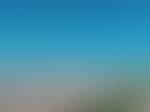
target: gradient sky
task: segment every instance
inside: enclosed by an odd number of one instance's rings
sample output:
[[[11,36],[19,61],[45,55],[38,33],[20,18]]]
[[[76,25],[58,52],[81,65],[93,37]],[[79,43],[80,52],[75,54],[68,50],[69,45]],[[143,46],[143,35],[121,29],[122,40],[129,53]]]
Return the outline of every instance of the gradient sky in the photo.
[[[1,80],[7,83],[15,83],[16,80],[28,80],[36,77],[37,80],[46,80],[47,78],[42,77],[48,77],[50,78],[55,75],[60,78],[60,75],[56,75],[60,73],[62,77],[70,77],[74,78],[75,74],[80,74],[78,78],[81,78],[83,74],[91,73],[110,72],[113,68],[115,72],[119,68],[120,72],[122,70],[139,73],[139,68],[143,70],[148,70],[149,66],[149,52],[150,44],[149,46],[150,38],[150,2],[147,0],[0,0],[0,66]]]

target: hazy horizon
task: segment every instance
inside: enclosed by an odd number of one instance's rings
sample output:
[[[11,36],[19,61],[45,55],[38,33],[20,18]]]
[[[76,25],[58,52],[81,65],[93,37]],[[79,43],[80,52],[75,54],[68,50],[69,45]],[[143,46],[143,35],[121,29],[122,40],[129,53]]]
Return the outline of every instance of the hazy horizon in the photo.
[[[149,32],[150,24],[150,1],[144,0],[0,0],[0,96],[3,100],[1,102],[3,106],[2,107],[6,109],[4,112],[43,112],[47,110],[40,109],[40,104],[43,106],[47,104],[40,102],[40,97],[44,103],[46,99],[50,99],[54,95],[46,96],[50,93],[56,93],[55,100],[57,100],[57,94],[61,95],[61,92],[72,91],[71,93],[63,93],[67,95],[63,98],[70,99],[71,94],[76,96],[80,92],[90,94],[90,91],[99,91],[108,90],[106,93],[109,93],[110,88],[115,90],[115,88],[143,88],[149,90],[150,85],[149,81],[150,67],[149,59],[150,61],[150,30]],[[33,103],[33,109],[29,108]],[[36,109],[36,102],[39,108]]]

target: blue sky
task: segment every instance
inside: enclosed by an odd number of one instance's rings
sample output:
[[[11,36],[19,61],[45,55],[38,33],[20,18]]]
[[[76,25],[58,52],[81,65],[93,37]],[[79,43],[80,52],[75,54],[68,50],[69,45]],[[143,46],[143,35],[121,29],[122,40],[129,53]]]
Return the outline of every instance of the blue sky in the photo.
[[[65,69],[64,74],[68,69],[73,71],[85,71],[87,72],[95,70],[99,72],[105,68],[105,69],[109,71],[111,65],[116,71],[116,68],[122,66],[128,69],[128,65],[135,68],[148,68],[150,42],[150,35],[149,31],[150,27],[150,2],[147,0],[1,0],[0,3],[0,58],[1,74],[7,74],[11,78],[21,77],[25,78],[26,77],[30,78],[31,74],[35,75],[40,72],[43,74],[51,74],[50,72],[54,71],[61,72]],[[17,75],[15,74],[27,74],[25,75]],[[40,78],[45,76],[39,75]]]

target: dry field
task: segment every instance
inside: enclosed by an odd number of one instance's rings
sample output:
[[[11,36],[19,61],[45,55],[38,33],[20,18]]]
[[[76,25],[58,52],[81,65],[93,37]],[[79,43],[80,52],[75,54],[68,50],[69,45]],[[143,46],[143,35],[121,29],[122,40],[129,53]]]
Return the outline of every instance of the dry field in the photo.
[[[21,88],[15,89],[15,91],[6,91],[1,92],[0,99],[1,97],[0,104],[0,112],[149,112],[150,110],[150,100],[148,99],[149,95],[145,95],[139,94],[141,95],[136,95],[136,93],[131,94],[127,94],[127,92],[120,91],[119,93],[115,92],[109,91],[102,93],[95,92],[95,90],[94,89],[72,88],[62,89],[46,88],[48,89],[32,87],[28,88]]]

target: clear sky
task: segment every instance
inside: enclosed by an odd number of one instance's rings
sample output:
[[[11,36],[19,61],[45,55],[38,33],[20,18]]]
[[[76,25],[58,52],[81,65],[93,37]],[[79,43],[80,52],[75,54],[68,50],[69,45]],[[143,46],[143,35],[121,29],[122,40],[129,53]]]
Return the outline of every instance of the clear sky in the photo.
[[[134,71],[138,70],[143,67],[144,69],[149,67],[149,63],[150,39],[150,2],[147,0],[0,0],[0,66],[1,80],[6,78],[8,82],[15,83],[20,80],[36,79],[40,80],[44,77],[52,77],[52,76],[60,73],[62,77],[72,77],[76,74],[98,73],[104,70],[108,72],[112,70],[116,71],[118,68],[123,71],[129,68]],[[12,78],[14,82],[11,82]]]

